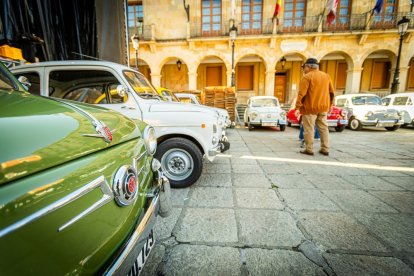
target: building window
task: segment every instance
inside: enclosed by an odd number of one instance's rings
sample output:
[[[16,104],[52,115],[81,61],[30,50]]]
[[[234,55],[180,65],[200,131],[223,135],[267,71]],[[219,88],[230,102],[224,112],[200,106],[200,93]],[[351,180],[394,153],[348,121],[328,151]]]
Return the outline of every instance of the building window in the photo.
[[[284,10],[284,15],[283,26],[285,30],[290,31],[288,30],[294,31],[301,30],[303,27],[304,23],[304,19],[306,15],[305,11],[306,9],[306,4],[305,0],[287,0],[283,2],[285,3]]]
[[[386,89],[389,87],[390,77],[390,73],[391,63],[388,61],[374,61],[372,73],[371,89]]]
[[[252,91],[253,89],[253,78],[254,68],[253,64],[248,66],[238,66],[237,69],[237,89],[241,91]]]
[[[221,0],[202,0],[202,31],[203,35],[220,35],[221,25]]]
[[[349,20],[350,20],[349,16],[351,12],[352,1],[350,0],[339,0],[338,2],[337,11],[338,15],[336,19],[335,20],[334,24],[338,26],[345,26],[343,27],[349,26]]]
[[[394,28],[396,23],[396,16],[398,9],[398,0],[384,0],[383,2],[383,6],[380,13],[375,15],[374,14],[373,23],[373,28]]]
[[[242,5],[241,9],[242,11],[241,18],[242,16],[241,25],[241,33],[244,34],[248,34],[261,33],[262,19],[262,1],[260,0],[242,0]]]
[[[128,1],[128,27],[130,35],[135,34],[142,34],[143,30],[142,31],[143,21],[143,8],[142,1]]]

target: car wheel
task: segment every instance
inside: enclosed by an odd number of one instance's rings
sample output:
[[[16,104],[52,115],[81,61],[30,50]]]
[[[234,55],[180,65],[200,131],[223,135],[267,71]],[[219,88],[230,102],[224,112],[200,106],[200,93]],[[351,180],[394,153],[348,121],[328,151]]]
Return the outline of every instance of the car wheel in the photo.
[[[334,129],[338,132],[342,132],[345,128],[347,126],[343,125],[341,126],[334,127],[336,128]]]
[[[171,138],[161,143],[158,147],[155,156],[161,163],[161,167],[165,175],[170,181],[171,188],[184,188],[189,186],[196,182],[202,173],[203,162],[202,164],[202,154],[199,148],[190,140],[182,138]]]
[[[388,131],[395,131],[399,129],[400,127],[400,125],[395,125],[392,127],[386,127],[384,128]]]
[[[286,125],[280,125],[280,131],[285,131],[286,127]]]
[[[253,126],[250,122],[249,120],[248,124],[248,128],[250,132],[251,131],[253,130]]]
[[[248,124],[247,122],[246,122],[244,122],[244,126],[246,126],[247,128]]]
[[[354,117],[353,116],[350,120],[349,125],[348,125],[351,130],[356,131],[357,131],[361,130],[362,126],[361,122],[357,119]]]

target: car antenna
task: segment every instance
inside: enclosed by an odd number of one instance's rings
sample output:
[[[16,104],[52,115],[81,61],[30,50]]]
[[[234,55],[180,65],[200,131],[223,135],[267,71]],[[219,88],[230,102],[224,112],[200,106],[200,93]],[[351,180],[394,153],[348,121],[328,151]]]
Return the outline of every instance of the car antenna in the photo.
[[[82,57],[86,57],[91,59],[98,60],[102,61],[102,59],[97,58],[83,54],[75,52],[72,51],[71,53]]]

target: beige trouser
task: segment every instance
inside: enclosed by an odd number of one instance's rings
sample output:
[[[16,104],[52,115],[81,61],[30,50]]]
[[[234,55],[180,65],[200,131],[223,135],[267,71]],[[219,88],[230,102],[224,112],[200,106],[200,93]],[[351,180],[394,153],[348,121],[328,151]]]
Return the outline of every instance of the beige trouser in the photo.
[[[313,153],[314,131],[314,126],[316,122],[320,134],[321,146],[321,151],[329,152],[329,131],[327,123],[327,112],[323,112],[325,113],[320,113],[316,115],[302,115],[302,121],[304,129],[304,138],[306,146],[306,150]]]

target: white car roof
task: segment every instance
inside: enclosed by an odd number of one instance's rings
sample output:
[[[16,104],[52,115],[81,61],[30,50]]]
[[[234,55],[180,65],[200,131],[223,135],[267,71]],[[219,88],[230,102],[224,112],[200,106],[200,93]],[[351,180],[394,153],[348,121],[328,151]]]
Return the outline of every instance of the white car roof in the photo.
[[[124,65],[112,62],[107,61],[89,60],[68,60],[66,61],[51,61],[35,63],[21,65],[11,68],[11,70],[15,69],[26,68],[46,67],[59,66],[100,66],[109,67],[117,70],[121,70],[121,71],[126,69],[136,71],[135,69],[128,67]]]
[[[178,97],[194,97],[192,96],[196,97],[196,95],[188,93],[176,93],[174,94]]]
[[[350,98],[356,96],[377,96],[379,95],[368,93],[356,93],[352,94],[348,94],[340,95],[336,96],[336,98]]]
[[[276,97],[272,96],[254,96],[250,97],[251,100],[258,99],[266,99],[264,98],[278,99]]]
[[[407,96],[411,98],[414,98],[414,92],[402,92],[404,93],[391,94],[384,97],[385,98],[393,98],[403,96]]]

